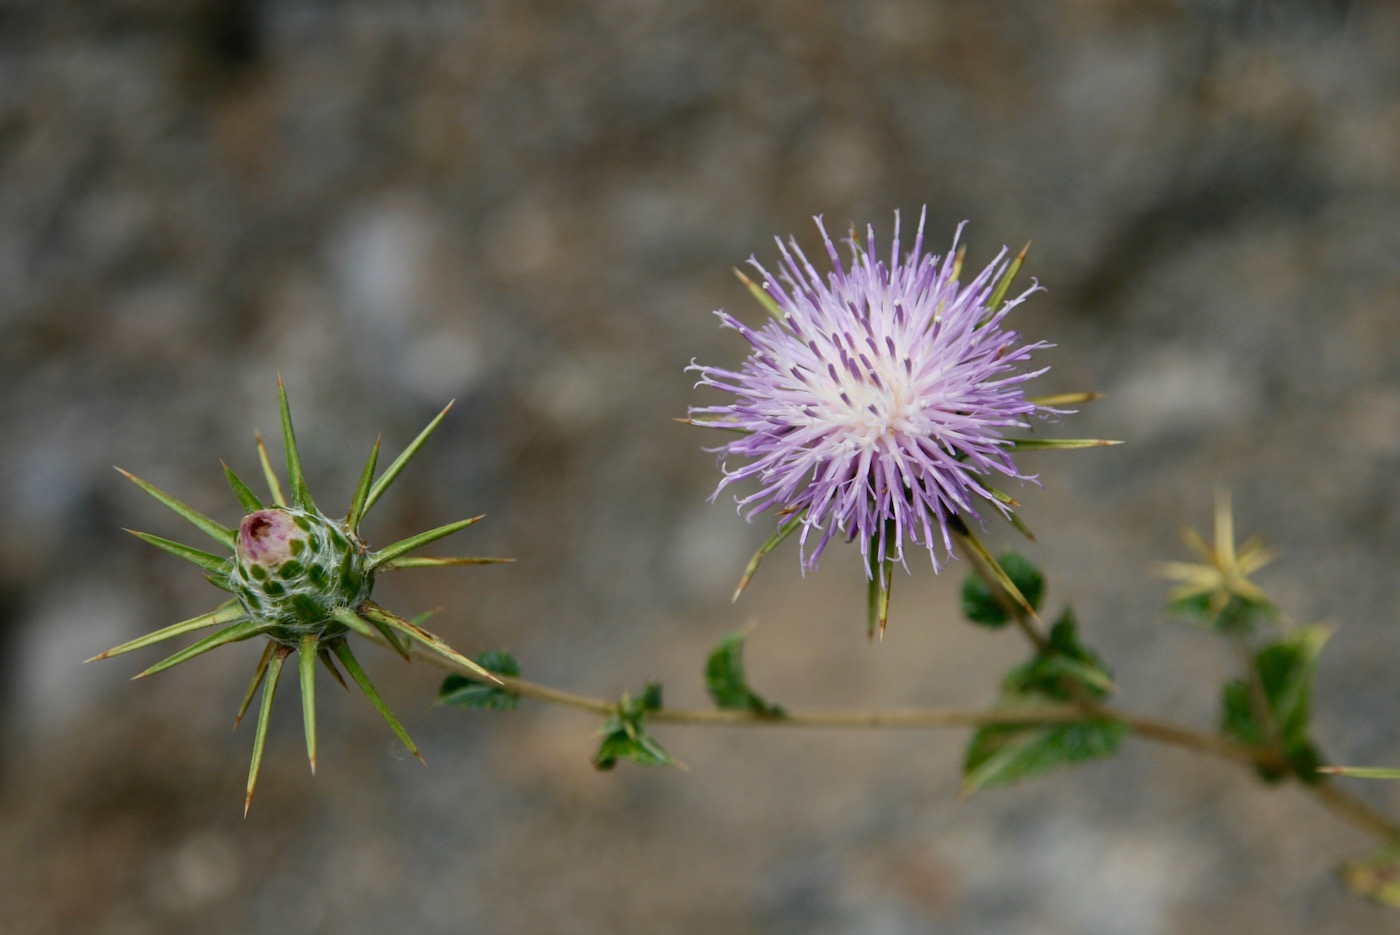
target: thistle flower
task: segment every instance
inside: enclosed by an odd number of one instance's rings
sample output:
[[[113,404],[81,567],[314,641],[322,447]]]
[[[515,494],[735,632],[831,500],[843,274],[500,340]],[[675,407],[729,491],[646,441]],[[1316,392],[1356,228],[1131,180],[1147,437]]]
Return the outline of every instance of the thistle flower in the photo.
[[[317,509],[304,482],[285,391],[279,378],[279,402],[291,498],[288,503],[259,434],[254,436],[273,504],[267,507],[225,463],[226,479],[246,513],[236,530],[216,522],[120,467],[118,471],[232,553],[225,557],[145,533],[132,531],[139,538],[201,567],[212,584],[234,596],[211,611],[107,650],[87,661],[112,657],[218,624],[224,628],[140,672],[135,679],[157,673],[225,644],[265,636],[266,645],[235,719],[236,728],[261,684],[263,691],[245,800],[246,815],[258,777],[272,702],[284,662],[295,651],[298,655],[306,744],[311,770],[315,773],[317,754],[314,696],[315,667],[318,659],[342,687],[348,688],[334,660],[338,660],[403,743],[421,761],[419,751],[364,673],[346,639],[351,632],[388,644],[407,659],[414,642],[496,683],[499,679],[420,626],[423,617],[406,620],[369,600],[377,573],[396,569],[505,562],[511,559],[467,557],[411,558],[407,554],[479,521],[479,516],[444,525],[373,551],[357,535],[360,522],[438,426],[451,406],[450,402],[376,480],[379,440],[371,451],[344,520],[332,520]]]
[[[1255,618],[1277,618],[1279,611],[1267,594],[1249,577],[1275,560],[1277,553],[1267,546],[1262,536],[1254,536],[1237,546],[1230,494],[1223,490],[1217,492],[1214,516],[1214,545],[1209,545],[1195,529],[1183,525],[1180,532],[1184,543],[1202,562],[1196,563],[1173,561],[1157,563],[1156,572],[1179,583],[1168,594],[1169,609],[1226,632],[1248,632]]]
[[[989,508],[1014,522],[1015,500],[990,484],[992,475],[1033,482],[1010,457],[1015,447],[1083,447],[1103,443],[1089,440],[1015,441],[1005,431],[1029,428],[1032,414],[1056,412],[1050,405],[1093,398],[1086,393],[1038,400],[1025,397],[1023,385],[1049,368],[1027,369],[1033,353],[1050,345],[1024,342],[1004,324],[1007,315],[1039,286],[1006,300],[1006,294],[1026,252],[1010,260],[1005,249],[966,285],[960,281],[963,255],[956,242],[943,258],[924,253],[924,214],[909,254],[900,255],[899,214],[888,262],[878,256],[872,228],[862,246],[852,229],[850,266],[844,267],[820,219],[815,219],[833,268],[824,280],[794,241],[777,243],[782,257],[777,278],[751,257],[763,280],[762,289],[739,274],[774,319],[755,329],[720,310],[722,324],[739,332],[752,348],[740,371],[692,363],[701,384],[733,394],[733,402],[690,409],[690,423],[741,434],[720,448],[723,477],[714,496],[738,481],[757,480],[758,490],[736,500],[748,518],[771,509],[783,517],[777,533],[756,555],[738,589],[743,589],[761,557],[799,527],[803,570],[814,569],[827,545],[837,534],[860,543],[871,593],[871,627],[885,625],[892,565],[905,562],[905,540],[928,550],[935,572],[952,551],[954,534],[974,543],[965,521]],[[731,466],[730,458],[747,459],[741,466]]]

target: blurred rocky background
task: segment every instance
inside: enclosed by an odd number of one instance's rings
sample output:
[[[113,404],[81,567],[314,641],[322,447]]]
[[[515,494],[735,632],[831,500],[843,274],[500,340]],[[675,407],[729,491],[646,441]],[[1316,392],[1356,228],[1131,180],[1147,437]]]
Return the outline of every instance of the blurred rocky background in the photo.
[[[402,574],[381,582],[386,603],[411,611],[442,605],[437,629],[466,651],[509,646],[532,678],[608,696],[660,677],[672,703],[704,704],[702,659],[720,634],[756,622],[747,657],[754,686],[776,701],[806,705],[987,704],[1022,649],[1014,634],[975,631],[957,618],[958,570],[900,576],[884,644],[865,643],[861,573],[851,550],[834,549],[804,581],[791,548],[775,555],[737,606],[727,597],[747,557],[770,530],[706,501],[718,477],[704,433],[673,422],[694,400],[687,362],[738,362],[745,347],[710,314],[719,306],[762,317],[729,270],[789,232],[812,244],[814,213],[836,230],[928,209],[935,244],[967,218],[970,264],[1032,239],[1028,271],[1049,287],[1017,314],[1023,333],[1055,342],[1042,391],[1103,390],[1108,397],[1066,421],[1066,434],[1126,438],[1117,449],[1032,456],[1046,486],[1022,492],[1055,604],[1073,599],[1088,637],[1114,664],[1125,706],[1211,727],[1230,654],[1205,634],[1163,621],[1151,561],[1182,556],[1177,525],[1207,525],[1215,489],[1232,489],[1241,532],[1266,532],[1286,558],[1261,576],[1295,620],[1339,623],[1318,675],[1317,721],[1327,751],[1339,762],[1400,763],[1400,581],[1400,5],[1339,0],[869,0],[854,3],[486,0],[5,0],[0,5],[0,537],[0,904],[6,933],[986,933],[1349,933],[1394,931],[1399,917],[1345,894],[1330,868],[1371,845],[1295,789],[1262,790],[1242,770],[1134,741],[1114,760],[959,802],[960,733],[663,729],[658,734],[691,771],[592,770],[595,718],[531,704],[510,715],[428,708],[441,673],[373,653],[366,665],[427,755],[427,770],[406,757],[365,700],[322,689],[321,775],[307,775],[293,687],[284,688],[251,816],[240,815],[251,733],[228,731],[258,648],[244,643],[132,686],[157,651],[83,667],[97,650],[211,606],[217,597],[193,569],[126,536],[120,526],[199,538],[110,469],[119,463],[227,522],[238,516],[217,459],[256,477],[252,429],[275,430],[275,374],[287,380],[312,489],[323,505],[345,501],[376,433],[395,451],[450,397],[450,418],[365,527],[378,543],[478,511],[489,518],[452,541],[452,552],[517,555],[518,565]],[[1400,811],[1400,788],[1371,783],[1360,794]]]

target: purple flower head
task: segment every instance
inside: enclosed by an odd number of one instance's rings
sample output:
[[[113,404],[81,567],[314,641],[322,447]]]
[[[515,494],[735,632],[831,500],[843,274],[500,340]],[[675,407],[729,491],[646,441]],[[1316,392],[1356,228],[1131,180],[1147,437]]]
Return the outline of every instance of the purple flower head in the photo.
[[[795,242],[779,243],[781,262],[776,278],[755,261],[775,317],[755,330],[720,310],[722,324],[739,332],[752,347],[740,371],[692,363],[700,382],[734,395],[727,404],[691,408],[692,423],[741,433],[719,449],[724,476],[714,495],[740,480],[756,479],[759,490],[737,499],[747,517],[772,509],[801,520],[802,567],[812,569],[834,534],[859,541],[871,576],[876,562],[904,561],[904,539],[928,549],[936,571],[940,563],[936,542],[951,553],[950,525],[988,505],[1009,516],[1009,507],[994,496],[983,479],[995,473],[1025,481],[1009,455],[1014,443],[1003,431],[1028,427],[1027,417],[1043,409],[1024,397],[1023,384],[1048,369],[1026,370],[1033,351],[1050,346],[1042,342],[1026,344],[1003,324],[1007,314],[1038,286],[993,307],[1010,264],[1005,249],[966,285],[960,283],[959,228],[944,258],[923,253],[923,214],[911,251],[901,257],[898,213],[889,261],[877,256],[873,228],[862,246],[852,230],[850,265],[844,268],[820,218],[816,218],[833,270],[823,279]]]

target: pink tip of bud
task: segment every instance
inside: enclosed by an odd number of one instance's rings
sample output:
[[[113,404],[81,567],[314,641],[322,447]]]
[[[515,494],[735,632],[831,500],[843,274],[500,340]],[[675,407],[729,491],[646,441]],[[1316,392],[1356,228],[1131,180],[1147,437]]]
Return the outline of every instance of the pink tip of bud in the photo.
[[[240,525],[237,542],[237,551],[240,562],[259,565],[272,570],[278,568],[293,555],[290,543],[295,538],[301,538],[292,518],[282,510],[266,509],[246,515]]]

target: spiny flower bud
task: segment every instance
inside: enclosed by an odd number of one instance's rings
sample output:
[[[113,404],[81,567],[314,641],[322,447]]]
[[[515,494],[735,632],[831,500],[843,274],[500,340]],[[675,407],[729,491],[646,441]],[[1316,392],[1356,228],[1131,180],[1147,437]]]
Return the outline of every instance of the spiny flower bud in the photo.
[[[406,658],[414,642],[495,683],[500,680],[413,621],[406,620],[369,600],[376,573],[401,568],[498,563],[511,559],[467,557],[419,558],[407,554],[477,522],[479,516],[447,524],[371,552],[358,536],[358,524],[441,422],[450,403],[376,480],[379,442],[373,447],[344,520],[332,520],[318,510],[305,484],[285,392],[279,379],[279,401],[290,493],[290,503],[269,461],[260,434],[255,439],[273,503],[267,507],[226,464],[224,469],[231,489],[246,511],[236,530],[220,524],[125,470],[123,475],[195,526],[233,555],[224,557],[146,533],[133,534],[204,569],[211,583],[235,596],[208,613],[177,623],[101,653],[93,660],[118,655],[218,624],[224,628],[141,672],[136,678],[154,674],[222,645],[261,636],[268,639],[234,723],[238,725],[261,684],[263,691],[245,802],[245,816],[256,784],[273,698],[284,661],[297,652],[308,757],[314,774],[316,766],[314,679],[317,660],[344,686],[337,660],[408,749],[421,759],[415,745],[387,707],[354,657],[346,638],[351,631],[392,648]]]
[[[273,507],[244,516],[239,530],[233,570],[229,577],[241,605],[250,618],[263,620],[271,624],[268,635],[279,642],[293,646],[308,632],[327,639],[345,632],[346,626],[335,619],[336,608],[361,608],[370,594],[374,578],[366,570],[367,549],[352,534],[318,512]]]

